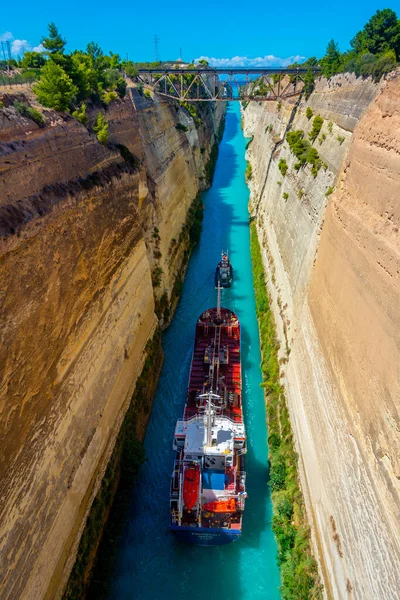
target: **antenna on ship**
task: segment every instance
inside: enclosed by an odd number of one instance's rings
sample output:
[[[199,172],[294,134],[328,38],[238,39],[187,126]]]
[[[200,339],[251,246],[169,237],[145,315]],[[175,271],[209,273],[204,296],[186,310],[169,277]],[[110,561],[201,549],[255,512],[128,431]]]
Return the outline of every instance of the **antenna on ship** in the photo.
[[[211,447],[212,441],[212,428],[214,424],[215,416],[216,412],[216,408],[212,401],[213,399],[217,400],[221,398],[219,395],[214,393],[211,389],[207,394],[201,394],[200,397],[206,399],[206,405],[204,408],[205,425],[207,436],[207,446]]]

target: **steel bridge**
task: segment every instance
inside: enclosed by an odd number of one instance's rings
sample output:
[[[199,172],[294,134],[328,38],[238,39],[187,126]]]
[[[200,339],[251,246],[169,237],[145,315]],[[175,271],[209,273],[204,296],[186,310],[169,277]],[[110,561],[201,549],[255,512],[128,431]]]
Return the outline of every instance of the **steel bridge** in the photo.
[[[304,86],[304,76],[309,70],[315,75],[320,72],[320,67],[307,67],[285,68],[262,67],[216,68],[200,66],[186,68],[160,65],[160,67],[144,69],[139,69],[137,79],[141,84],[163,96],[176,99],[184,102],[247,101],[273,101],[289,98],[300,94]]]

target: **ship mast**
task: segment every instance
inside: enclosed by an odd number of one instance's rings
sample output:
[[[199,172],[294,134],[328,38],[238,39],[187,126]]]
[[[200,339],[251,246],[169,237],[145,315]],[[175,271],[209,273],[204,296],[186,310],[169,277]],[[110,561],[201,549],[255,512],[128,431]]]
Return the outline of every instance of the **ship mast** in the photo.
[[[217,297],[217,319],[220,319],[221,317],[221,309],[220,300],[220,296],[221,288],[220,283],[218,280]]]
[[[206,398],[206,405],[204,413],[204,421],[206,432],[206,444],[209,448],[212,444],[212,428],[214,424],[214,419],[216,412],[216,408],[212,401],[214,399],[219,399],[220,397],[211,390],[206,394],[200,395],[200,398]]]

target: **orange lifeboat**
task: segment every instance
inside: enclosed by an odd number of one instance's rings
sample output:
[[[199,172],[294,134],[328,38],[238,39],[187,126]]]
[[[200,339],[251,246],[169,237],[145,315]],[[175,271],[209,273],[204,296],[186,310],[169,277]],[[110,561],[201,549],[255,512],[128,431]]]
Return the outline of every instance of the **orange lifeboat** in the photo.
[[[196,505],[198,498],[199,494],[199,490],[200,472],[198,466],[189,466],[184,471],[183,494],[183,499],[185,506],[188,510],[192,509]]]
[[[209,502],[203,505],[204,509],[210,512],[218,513],[229,512],[234,512],[236,509],[236,504],[235,499],[232,498],[228,500],[224,500]]]

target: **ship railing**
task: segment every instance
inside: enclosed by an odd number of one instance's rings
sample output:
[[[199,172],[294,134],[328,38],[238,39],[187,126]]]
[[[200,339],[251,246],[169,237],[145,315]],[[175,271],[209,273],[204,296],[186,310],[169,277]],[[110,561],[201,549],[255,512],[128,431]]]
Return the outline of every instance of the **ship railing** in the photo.
[[[239,487],[239,492],[244,492],[246,485],[246,471],[236,471],[236,466],[234,472],[234,477],[233,481],[234,485],[230,488],[225,488],[223,492],[231,497],[237,495],[237,491]]]
[[[170,494],[171,498],[174,497],[178,496],[179,488],[179,481],[180,465],[180,461],[175,461],[174,464],[173,475],[171,479],[170,490]]]
[[[215,406],[216,411],[221,411],[217,415],[217,417],[222,418],[227,420],[234,425],[242,425],[244,421],[236,421],[223,413],[224,408],[221,406]],[[186,423],[197,418],[199,418],[198,417],[200,413],[196,415],[182,420],[181,421],[182,423]],[[205,407],[199,407],[199,409],[203,409],[207,407]]]
[[[179,475],[179,489],[178,510],[178,523],[180,526],[181,522],[183,509],[183,497],[182,499],[183,494],[182,493],[183,479],[182,470]]]
[[[237,498],[237,505],[238,509],[243,511],[244,510],[245,500],[245,496],[241,496]]]
[[[245,447],[243,448],[241,448],[237,450],[237,455],[239,456],[243,455],[247,453],[247,448]]]
[[[239,471],[237,474],[237,480],[239,483],[239,487],[243,487],[243,490],[245,490],[246,480],[246,472],[244,471]]]

